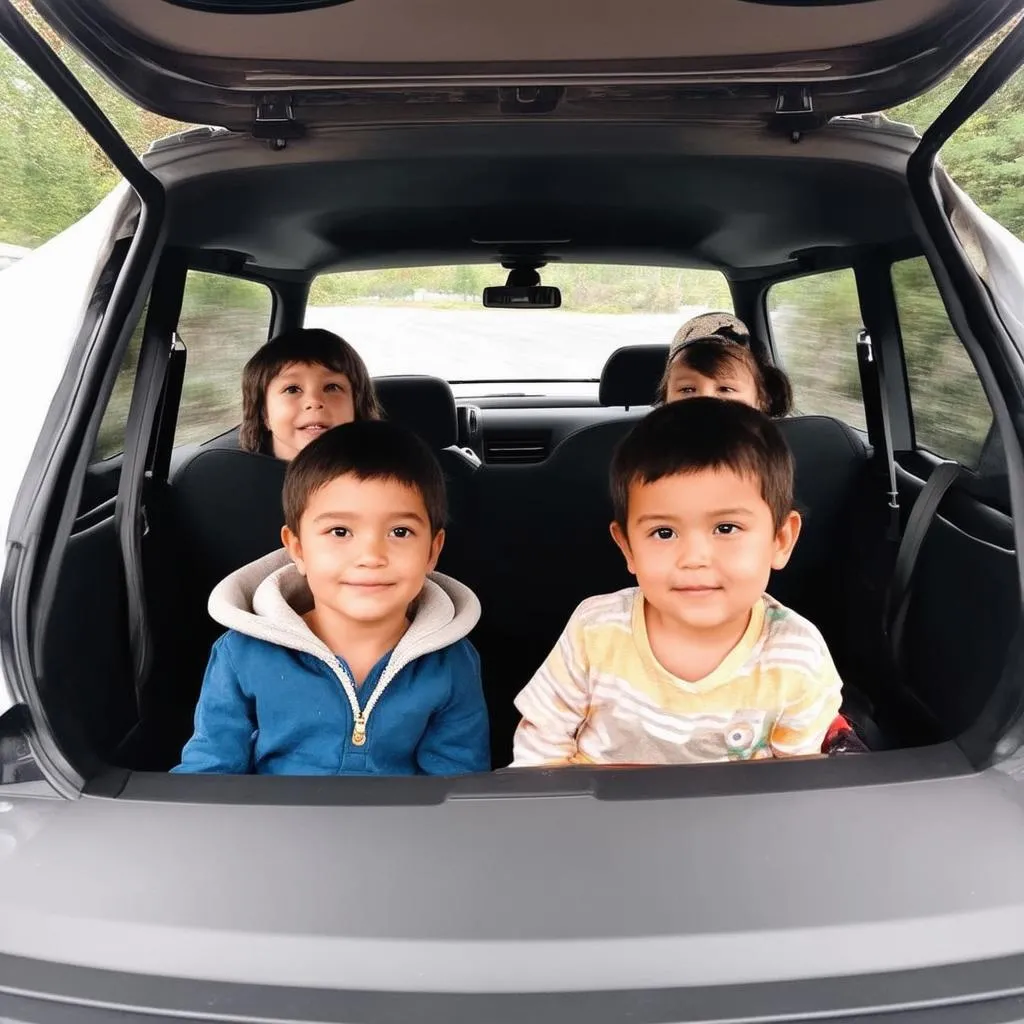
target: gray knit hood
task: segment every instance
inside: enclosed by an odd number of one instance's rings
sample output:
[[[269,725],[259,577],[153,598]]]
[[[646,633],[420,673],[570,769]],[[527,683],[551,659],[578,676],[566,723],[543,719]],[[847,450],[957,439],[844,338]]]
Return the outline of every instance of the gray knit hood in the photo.
[[[226,628],[294,650],[308,653],[330,663],[336,662],[336,655],[308,627],[301,616],[313,608],[313,599],[305,580],[283,548],[238,569],[218,584],[209,596],[208,609],[212,618]],[[415,605],[411,625],[394,650],[389,663],[389,676],[418,657],[454,644],[468,635],[480,618],[480,604],[475,594],[466,586],[442,573],[430,573]]]

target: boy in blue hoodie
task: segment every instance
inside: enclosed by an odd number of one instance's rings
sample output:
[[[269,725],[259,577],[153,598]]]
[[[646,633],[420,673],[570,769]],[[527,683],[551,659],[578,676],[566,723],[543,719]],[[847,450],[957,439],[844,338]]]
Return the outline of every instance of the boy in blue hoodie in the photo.
[[[194,734],[185,746],[177,772],[315,775],[448,775],[489,770],[488,718],[481,687],[478,655],[466,637],[479,619],[479,602],[467,586],[433,571],[443,544],[446,499],[443,475],[435,457],[417,437],[399,426],[382,421],[361,421],[333,428],[302,450],[289,466],[284,485],[284,548],[233,573],[215,588],[208,603],[211,616],[230,630],[214,644],[196,711]]]

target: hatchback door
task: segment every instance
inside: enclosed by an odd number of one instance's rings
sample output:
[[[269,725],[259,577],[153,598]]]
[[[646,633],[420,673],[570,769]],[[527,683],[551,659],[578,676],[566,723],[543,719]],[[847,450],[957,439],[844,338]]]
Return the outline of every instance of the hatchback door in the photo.
[[[929,88],[1024,4],[1024,0],[707,0],[639,0],[596,7],[588,0],[522,0],[512,5],[475,0],[308,0],[304,2],[220,0],[94,0],[37,0],[46,17],[98,68],[144,107],[183,121],[220,125],[270,138],[291,138],[314,126],[364,121],[438,117],[472,119],[514,115],[763,119],[787,129],[814,126],[833,116],[888,108]]]

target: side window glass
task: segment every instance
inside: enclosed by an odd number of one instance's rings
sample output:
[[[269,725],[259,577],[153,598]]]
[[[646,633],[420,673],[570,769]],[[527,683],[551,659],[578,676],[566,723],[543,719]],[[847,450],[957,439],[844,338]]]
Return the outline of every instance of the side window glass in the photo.
[[[865,429],[865,417],[856,352],[856,338],[862,322],[855,276],[851,269],[843,269],[776,283],[768,291],[768,313],[772,337],[782,366],[789,376],[793,387],[795,408],[801,414],[819,414],[833,416],[857,428]]]
[[[147,304],[133,333],[124,357],[99,429],[92,462],[102,461],[122,453],[124,448],[128,413],[137,370],[143,332],[148,308]]]
[[[894,264],[891,272],[899,319],[912,408],[917,445],[945,458],[953,459],[972,468],[977,466],[985,440],[993,421],[992,412],[973,364],[949,321],[946,310],[926,259],[919,257]]]
[[[237,425],[241,417],[241,370],[252,354],[268,339],[273,315],[273,296],[269,288],[261,283],[204,272],[188,271],[178,332],[187,351],[182,397],[175,432],[175,445],[206,441]]]

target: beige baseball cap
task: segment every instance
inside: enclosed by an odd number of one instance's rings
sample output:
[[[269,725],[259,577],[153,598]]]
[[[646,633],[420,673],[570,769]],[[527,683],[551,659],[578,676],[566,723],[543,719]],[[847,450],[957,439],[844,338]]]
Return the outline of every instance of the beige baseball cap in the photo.
[[[749,331],[744,323],[735,315],[721,311],[702,314],[692,318],[682,325],[676,333],[670,346],[669,363],[673,359],[680,349],[689,343],[707,338],[720,337],[724,340],[749,345]]]

